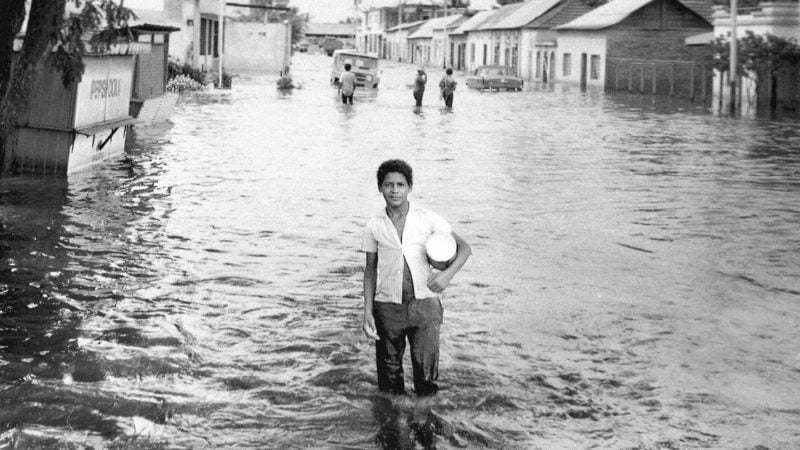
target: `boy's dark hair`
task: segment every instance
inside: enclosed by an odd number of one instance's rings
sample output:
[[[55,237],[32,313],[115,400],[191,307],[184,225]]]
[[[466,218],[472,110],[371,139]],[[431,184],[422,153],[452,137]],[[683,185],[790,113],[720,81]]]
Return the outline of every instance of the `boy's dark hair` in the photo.
[[[446,74],[448,75],[452,75],[453,71],[452,68],[447,68],[446,70]]]
[[[347,63],[344,65],[344,69],[347,71],[351,70],[351,64]]]
[[[378,187],[380,188],[388,173],[394,172],[404,175],[407,181],[409,186],[413,186],[413,172],[411,166],[402,160],[396,159],[391,159],[383,162],[378,168],[377,175]]]

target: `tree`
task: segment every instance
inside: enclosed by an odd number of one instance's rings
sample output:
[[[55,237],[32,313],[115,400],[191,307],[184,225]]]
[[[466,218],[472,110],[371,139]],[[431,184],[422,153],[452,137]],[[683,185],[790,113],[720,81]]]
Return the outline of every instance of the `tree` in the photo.
[[[20,31],[25,15],[25,0],[5,0],[4,13],[0,17],[0,165],[3,170],[7,170],[4,164],[7,145],[17,120],[25,111],[35,75],[47,64],[61,72],[63,85],[68,87],[80,80],[84,70],[83,56],[87,49],[100,52],[119,39],[120,34],[126,35],[128,21],[135,18],[132,11],[109,0],[30,0],[27,28],[19,55],[13,55],[14,40]],[[76,11],[66,15],[67,3],[75,4]],[[102,26],[114,32],[98,33]]]
[[[797,73],[800,69],[800,46],[792,39],[786,39],[770,34],[758,35],[747,29],[745,36],[738,40],[737,53],[737,71],[744,76],[753,75],[757,86],[761,85],[767,78],[771,83],[771,102],[770,107],[774,110],[777,106],[777,96],[779,75],[783,72],[792,72]],[[730,57],[730,45],[728,37],[718,37],[714,42],[714,68],[723,73],[729,71]]]

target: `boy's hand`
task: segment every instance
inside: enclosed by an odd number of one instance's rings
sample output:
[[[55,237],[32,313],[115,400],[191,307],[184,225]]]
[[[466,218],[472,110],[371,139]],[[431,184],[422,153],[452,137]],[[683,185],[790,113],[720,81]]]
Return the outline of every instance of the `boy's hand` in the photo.
[[[432,291],[436,293],[442,293],[449,285],[454,275],[449,272],[450,271],[445,270],[440,272],[434,272],[429,278],[427,284],[428,288]]]
[[[380,339],[377,333],[374,318],[372,315],[365,315],[362,328],[366,336],[374,340],[378,340]]]

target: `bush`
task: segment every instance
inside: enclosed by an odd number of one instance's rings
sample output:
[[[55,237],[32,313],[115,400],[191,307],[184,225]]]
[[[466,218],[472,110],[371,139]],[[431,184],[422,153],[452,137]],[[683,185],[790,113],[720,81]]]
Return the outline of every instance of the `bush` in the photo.
[[[172,79],[180,75],[187,76],[201,85],[205,85],[205,73],[199,69],[192,68],[188,63],[180,64],[173,61],[169,61],[168,66],[168,79]]]
[[[180,92],[192,90],[197,90],[202,89],[203,85],[195,80],[186,75],[180,74],[168,80],[167,87],[168,91],[176,92]]]
[[[222,88],[231,88],[232,84],[232,76],[227,73],[224,70],[222,73]],[[219,78],[218,76],[214,78],[214,86],[215,88],[219,88]]]

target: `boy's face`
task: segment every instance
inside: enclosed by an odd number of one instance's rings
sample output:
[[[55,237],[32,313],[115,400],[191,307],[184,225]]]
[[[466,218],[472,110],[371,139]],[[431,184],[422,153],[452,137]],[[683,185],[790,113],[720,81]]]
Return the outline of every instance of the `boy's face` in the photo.
[[[403,174],[396,172],[390,172],[385,177],[379,189],[385,200],[388,207],[400,207],[406,203],[408,195],[411,191],[411,187]]]

